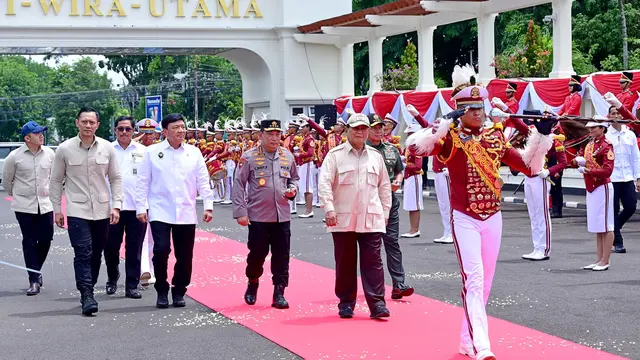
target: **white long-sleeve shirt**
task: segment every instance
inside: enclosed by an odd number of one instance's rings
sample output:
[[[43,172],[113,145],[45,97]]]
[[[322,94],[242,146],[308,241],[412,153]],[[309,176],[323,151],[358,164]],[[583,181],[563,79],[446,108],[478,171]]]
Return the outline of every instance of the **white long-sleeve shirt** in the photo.
[[[160,143],[149,146],[139,167],[136,194],[136,202],[137,214],[146,213],[146,204],[148,200],[149,212],[149,221],[158,221],[173,224],[197,224],[196,199],[198,192],[202,198],[204,210],[213,210],[213,192],[210,185],[210,178],[201,152],[194,146],[187,144],[183,144],[176,150],[166,140]]]
[[[121,211],[134,211],[137,209],[135,197],[138,177],[139,166],[140,166],[147,148],[143,145],[132,140],[125,150],[116,140],[113,143],[123,182],[123,192],[124,196]]]
[[[640,178],[640,152],[635,134],[624,125],[619,132],[611,126],[607,130],[606,137],[612,144],[614,149],[615,157],[613,173],[610,178],[612,182],[623,182],[634,181]]]

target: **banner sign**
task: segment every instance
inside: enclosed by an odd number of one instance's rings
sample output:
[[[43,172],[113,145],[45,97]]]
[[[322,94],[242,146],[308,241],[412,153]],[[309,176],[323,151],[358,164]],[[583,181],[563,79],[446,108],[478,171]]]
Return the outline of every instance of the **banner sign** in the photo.
[[[159,127],[162,120],[162,95],[156,95],[154,96],[149,96],[145,97],[146,117],[152,119],[157,122]]]

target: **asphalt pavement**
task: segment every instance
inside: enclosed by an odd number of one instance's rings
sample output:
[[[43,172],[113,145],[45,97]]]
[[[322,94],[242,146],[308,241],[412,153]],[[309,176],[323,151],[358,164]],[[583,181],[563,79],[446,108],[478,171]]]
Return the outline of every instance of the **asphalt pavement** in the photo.
[[[98,317],[82,318],[73,275],[73,253],[65,230],[57,229],[52,250],[43,270],[45,284],[41,295],[26,298],[27,278],[23,271],[0,265],[0,359],[123,359],[173,359],[177,357],[195,359],[293,359],[296,355],[190,299],[185,309],[156,310],[154,289],[144,290],[142,300],[125,299],[121,285],[115,297],[104,294],[106,276],[104,266],[98,284],[96,300],[101,304]],[[554,233],[550,261],[532,262],[521,259],[521,255],[531,251],[530,226],[525,204],[505,204],[503,210],[503,234],[501,252],[488,309],[489,315],[542,331],[568,340],[634,359],[640,359],[640,325],[636,320],[640,307],[637,297],[640,293],[639,244],[640,223],[634,217],[623,231],[628,254],[613,254],[611,270],[597,273],[580,269],[595,259],[595,238],[586,232],[586,214],[583,210],[564,209],[565,218],[553,220]],[[401,239],[407,282],[418,294],[461,306],[459,269],[453,246],[436,244],[431,240],[441,236],[442,228],[435,200],[426,198],[421,221],[421,238]],[[292,257],[334,269],[332,241],[322,222],[321,209],[315,209],[315,218],[292,220]],[[23,265],[20,231],[8,202],[3,200],[0,204],[0,260]],[[218,205],[214,211],[214,220],[208,224],[200,224],[198,228],[246,243],[246,230],[231,220],[231,207]],[[408,215],[401,211],[401,232],[408,231]]]

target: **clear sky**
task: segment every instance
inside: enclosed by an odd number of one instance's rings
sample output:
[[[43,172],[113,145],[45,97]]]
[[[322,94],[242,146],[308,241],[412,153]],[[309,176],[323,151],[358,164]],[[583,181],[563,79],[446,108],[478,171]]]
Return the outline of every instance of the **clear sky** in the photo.
[[[116,87],[115,84],[121,84],[128,81],[119,73],[111,71],[107,71],[106,69],[99,69],[100,72],[106,72],[108,77],[112,80],[112,86]],[[82,57],[79,55],[68,55],[60,58],[60,63],[66,63],[70,64]],[[40,62],[44,62],[44,55],[30,55],[29,57],[35,61]],[[85,55],[92,59],[96,63],[100,60],[105,59],[105,56],[95,55]],[[47,61],[47,65],[54,67],[56,66],[56,62],[53,60]]]

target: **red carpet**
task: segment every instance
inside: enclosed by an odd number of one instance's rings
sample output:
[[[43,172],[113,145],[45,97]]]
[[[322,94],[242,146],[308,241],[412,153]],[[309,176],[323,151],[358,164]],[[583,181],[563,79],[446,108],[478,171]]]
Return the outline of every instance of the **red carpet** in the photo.
[[[457,354],[462,313],[461,308],[415,294],[404,301],[389,300],[387,304],[392,314],[387,321],[371,321],[363,296],[359,297],[356,316],[348,321],[337,317],[337,302],[333,290],[335,275],[333,270],[292,258],[290,286],[285,293],[292,309],[279,311],[270,307],[272,287],[268,270],[270,262],[266,262],[257,304],[253,306],[246,305],[242,299],[246,285],[244,270],[247,251],[245,244],[206,232],[197,231],[192,284],[187,292],[189,296],[206,306],[217,311],[306,359],[360,359],[367,358],[441,360],[465,360],[470,358]],[[616,359],[622,358],[496,318],[489,318],[493,351],[499,359],[517,360],[538,359],[565,360]],[[387,287],[387,299],[392,290]]]

